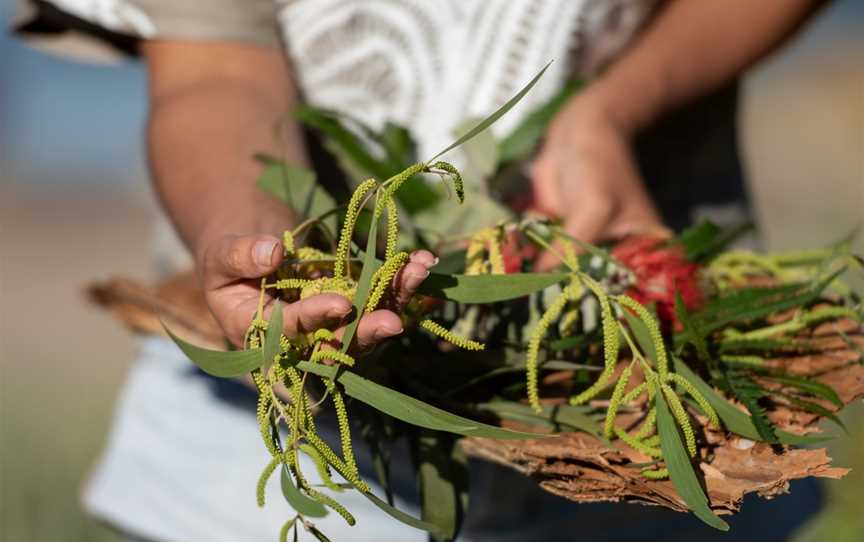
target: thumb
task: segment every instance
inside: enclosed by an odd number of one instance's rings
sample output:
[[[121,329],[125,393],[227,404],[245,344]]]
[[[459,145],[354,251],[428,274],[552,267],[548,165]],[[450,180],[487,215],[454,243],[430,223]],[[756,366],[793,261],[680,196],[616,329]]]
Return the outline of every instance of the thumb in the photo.
[[[276,237],[269,235],[250,235],[246,236],[225,236],[209,248],[205,254],[204,261],[204,286],[209,289],[219,287],[239,279],[252,279],[262,277],[275,271],[281,262],[281,243]]]

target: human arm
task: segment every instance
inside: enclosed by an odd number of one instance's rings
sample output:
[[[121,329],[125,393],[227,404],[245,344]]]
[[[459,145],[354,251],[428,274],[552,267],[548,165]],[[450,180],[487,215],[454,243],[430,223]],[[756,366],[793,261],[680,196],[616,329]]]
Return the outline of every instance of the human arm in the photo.
[[[142,49],[148,68],[150,104],[148,127],[148,152],[154,184],[160,200],[194,258],[209,307],[231,341],[239,345],[257,307],[260,279],[275,270],[281,259],[280,233],[293,224],[294,218],[289,208],[256,188],[255,183],[260,168],[251,157],[256,152],[271,152],[293,163],[306,163],[299,127],[286,119],[297,98],[290,70],[281,51],[275,47],[214,42],[157,40],[144,43]],[[337,328],[351,311],[350,301],[336,294],[321,294],[285,306],[285,332],[288,336],[320,327]],[[358,329],[358,343],[364,346],[401,332],[401,322],[395,313],[381,309],[365,316]],[[434,258],[427,252],[419,252],[397,277],[398,297],[405,300],[427,275]]]
[[[800,0],[753,2],[745,0],[672,0],[660,11],[638,40],[610,67],[564,107],[550,125],[544,145],[535,163],[532,177],[538,208],[562,219],[566,230],[575,237],[588,241],[648,230],[661,230],[662,222],[642,183],[632,154],[631,141],[636,134],[670,111],[726,83],[768,53],[795,32],[824,1],[820,0]],[[555,264],[554,256],[544,255],[541,266],[548,267]]]

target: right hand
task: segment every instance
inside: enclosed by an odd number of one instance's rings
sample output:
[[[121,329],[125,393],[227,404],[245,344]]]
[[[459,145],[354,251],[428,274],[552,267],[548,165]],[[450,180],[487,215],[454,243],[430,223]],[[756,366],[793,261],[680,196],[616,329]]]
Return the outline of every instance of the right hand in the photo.
[[[208,306],[228,338],[235,346],[243,347],[244,336],[257,310],[260,294],[260,279],[274,272],[281,263],[283,247],[279,239],[271,235],[226,235],[211,243],[202,251],[198,266]],[[319,294],[283,306],[283,333],[289,338],[321,328],[333,329],[340,337],[352,306],[349,300],[339,294]],[[403,330],[400,317],[394,311],[382,309],[363,315],[351,349],[363,350],[387,338],[400,334]],[[429,251],[413,252],[409,261],[395,277],[393,287],[396,311],[407,303],[437,261]],[[265,317],[269,318],[273,297],[265,296]]]

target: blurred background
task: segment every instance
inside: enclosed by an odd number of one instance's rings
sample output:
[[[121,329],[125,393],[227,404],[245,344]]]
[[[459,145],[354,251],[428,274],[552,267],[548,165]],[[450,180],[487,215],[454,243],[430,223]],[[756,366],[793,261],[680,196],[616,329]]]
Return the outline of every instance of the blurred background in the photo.
[[[81,292],[88,281],[118,275],[148,280],[156,275],[150,262],[151,224],[158,211],[148,186],[142,154],[145,79],[141,67],[132,63],[107,67],[72,63],[29,50],[11,36],[0,34],[0,541],[114,541],[114,535],[82,514],[78,504],[79,488],[105,440],[113,406],[134,351],[134,339],[106,315],[88,306]],[[815,247],[836,241],[862,223],[864,196],[864,1],[838,0],[789,46],[753,70],[747,79],[742,114],[743,145],[762,236],[768,249]],[[861,541],[864,525],[860,502],[864,479],[864,409],[860,403],[843,414],[852,435],[830,446],[837,464],[855,469],[844,481],[826,483],[828,507],[798,534],[797,541]],[[9,21],[12,1],[0,0],[0,21]]]

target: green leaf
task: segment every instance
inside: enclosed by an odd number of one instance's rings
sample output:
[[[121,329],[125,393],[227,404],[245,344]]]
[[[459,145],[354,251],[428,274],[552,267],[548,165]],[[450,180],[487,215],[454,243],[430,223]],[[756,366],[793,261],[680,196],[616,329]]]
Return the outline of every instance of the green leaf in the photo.
[[[493,124],[517,104],[530,90],[537,82],[548,68],[551,63],[550,62],[524,87],[513,97],[501,107],[478,124],[461,137],[425,162],[431,162],[443,155],[447,152],[463,144]]]
[[[327,537],[315,526],[310,524],[310,525],[306,527],[309,533],[313,535],[320,542],[331,542],[331,540]]]
[[[680,496],[694,514],[701,520],[713,528],[723,531],[729,530],[728,524],[715,515],[709,505],[708,499],[697,476],[683,443],[678,428],[662,393],[657,392],[655,396],[655,405],[657,412],[657,426],[660,439],[660,447],[674,487]]]
[[[731,404],[694,372],[677,356],[673,356],[675,371],[681,375],[693,385],[705,398],[717,413],[727,430],[731,432],[752,440],[758,441],[762,440],[750,417],[746,414]],[[779,430],[774,433],[782,444],[798,445],[815,444],[831,439],[824,437],[808,437]]]
[[[498,144],[490,131],[483,131],[471,140],[464,143],[461,149],[466,159],[466,166],[461,173],[464,178],[476,181],[479,186],[494,173],[498,165]],[[469,132],[472,127],[478,124],[478,119],[469,119],[458,125],[454,133],[458,137]]]
[[[585,414],[580,408],[569,405],[543,405],[543,410],[541,414],[536,414],[532,408],[528,405],[507,401],[496,401],[477,405],[478,409],[490,411],[503,418],[513,419],[519,421],[541,420],[548,423],[548,427],[552,428],[556,425],[561,425],[590,434],[599,438],[603,438],[600,433],[598,423]]]
[[[637,344],[646,358],[652,360],[656,365],[657,359],[657,352],[647,325],[637,316],[633,314],[628,310],[622,310],[624,316]]]
[[[264,344],[261,350],[262,354],[262,371],[266,372],[273,363],[276,357],[281,351],[280,339],[282,334],[283,322],[283,317],[280,300],[276,300],[272,308],[271,318],[269,322]]]
[[[535,439],[544,438],[545,435],[513,431],[477,422],[445,411],[397,391],[364,378],[348,370],[339,371],[337,381],[343,385],[346,394],[373,407],[393,417],[416,426],[463,435],[510,440]],[[298,369],[331,379],[337,376],[337,367],[305,362],[298,363]]]
[[[462,498],[467,492],[469,475],[467,467],[467,459],[459,448],[458,441],[454,436],[438,432],[421,430],[414,443],[413,450],[418,476],[422,516],[423,521],[434,524],[446,535],[438,540],[451,540],[455,538],[465,511],[462,505],[466,500]]]
[[[283,463],[281,471],[281,487],[283,495],[288,503],[294,510],[300,514],[312,517],[323,517],[327,515],[327,510],[322,504],[305,495],[296,487],[287,467]]]
[[[172,333],[163,323],[163,327],[166,332],[186,356],[202,370],[210,375],[223,378],[230,378],[242,376],[261,366],[262,359],[260,349],[229,351],[217,351],[206,349],[187,343]]]
[[[572,80],[566,83],[559,93],[546,103],[529,113],[515,129],[500,142],[499,147],[500,162],[504,163],[516,160],[523,160],[528,158],[537,147],[552,119],[566,102],[579,90],[584,86],[584,81]]]
[[[426,531],[437,536],[447,536],[438,526],[431,523],[414,517],[409,514],[398,509],[390,505],[386,502],[370,492],[363,492],[361,493],[376,506],[390,516],[402,523],[420,530]]]
[[[828,419],[837,424],[849,437],[850,435],[848,429],[839,417],[833,412],[819,404],[810,401],[806,401],[796,397],[788,395],[782,395],[793,404],[806,411]]]
[[[773,381],[786,386],[795,388],[808,394],[828,400],[839,408],[843,408],[845,404],[833,388],[821,382],[807,378],[798,377],[787,375],[766,374],[761,375]]]
[[[378,220],[373,218],[369,228],[366,248],[364,256],[361,274],[358,280],[353,306],[354,318],[345,329],[342,340],[342,352],[346,354],[350,347],[365,308],[370,293],[372,277],[377,269],[378,265],[376,256]]]
[[[418,289],[418,293],[432,297],[464,303],[482,304],[508,300],[526,296],[569,278],[569,273],[519,273],[495,275],[444,275],[431,273]]]
[[[706,220],[699,223],[684,230],[672,243],[680,245],[684,248],[685,254],[688,260],[695,261],[711,247],[716,239],[721,233],[721,228],[711,222]]]

